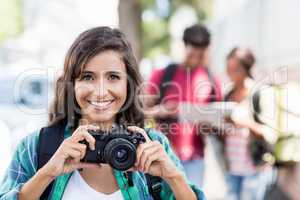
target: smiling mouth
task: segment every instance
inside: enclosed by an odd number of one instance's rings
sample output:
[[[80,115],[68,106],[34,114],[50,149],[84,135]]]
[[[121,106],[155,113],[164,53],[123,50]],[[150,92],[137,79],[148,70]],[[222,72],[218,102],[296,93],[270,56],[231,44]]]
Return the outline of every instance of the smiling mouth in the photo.
[[[93,101],[87,100],[89,104],[95,107],[96,109],[101,110],[107,109],[114,101],[114,100],[97,101]]]

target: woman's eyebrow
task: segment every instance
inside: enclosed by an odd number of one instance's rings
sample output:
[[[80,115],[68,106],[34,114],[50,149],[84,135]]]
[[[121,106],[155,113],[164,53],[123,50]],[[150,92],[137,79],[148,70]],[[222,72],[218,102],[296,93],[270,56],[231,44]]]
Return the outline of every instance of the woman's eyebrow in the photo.
[[[120,74],[124,73],[120,71],[116,71],[110,70],[112,71],[106,71],[106,73],[111,74]]]
[[[83,74],[94,74],[94,72],[92,71],[83,70],[82,73]]]
[[[115,70],[107,70],[109,71],[105,71],[101,73],[108,74],[120,75],[124,74],[124,72]],[[92,74],[93,75],[98,73],[93,71],[84,70],[82,73],[82,75],[87,74]]]

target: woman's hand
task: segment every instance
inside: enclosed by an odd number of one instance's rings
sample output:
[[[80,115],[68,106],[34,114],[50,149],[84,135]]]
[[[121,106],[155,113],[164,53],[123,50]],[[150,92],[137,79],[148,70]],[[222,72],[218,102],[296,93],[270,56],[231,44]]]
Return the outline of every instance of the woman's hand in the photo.
[[[250,128],[251,126],[251,122],[248,120],[238,119],[234,119],[233,121],[235,126],[239,128]]]
[[[145,143],[139,145],[137,149],[137,159],[135,163],[135,170],[141,171],[145,173],[149,173],[149,174],[154,176],[158,176],[166,180],[171,179],[176,176],[181,175],[181,172],[177,168],[173,162],[169,157],[165,151],[162,145],[159,141],[151,141],[146,132],[142,129],[138,127],[134,126],[132,126],[128,127],[128,129],[133,132],[139,132],[145,137],[146,141]]]
[[[227,123],[233,124],[235,127],[240,128],[249,128],[251,124],[250,120],[241,119],[237,118],[232,119],[230,116],[226,116],[225,118],[224,116],[224,121]]]
[[[160,177],[166,181],[170,187],[173,192],[175,199],[186,200],[196,200],[196,195],[186,181],[183,175],[179,169],[178,169],[165,151],[162,145],[159,141],[151,141],[147,134],[144,130],[136,126],[132,126],[127,128],[133,132],[139,132],[145,137],[146,141],[145,143],[139,145],[137,149],[137,159],[135,165],[135,169],[151,175]]]
[[[52,157],[45,166],[44,165],[41,169],[44,173],[53,178],[63,174],[68,173],[80,168],[94,168],[100,166],[97,164],[83,163],[79,161],[85,156],[86,150],[86,145],[78,142],[85,140],[87,141],[91,150],[95,150],[95,141],[94,137],[89,134],[87,130],[97,130],[98,127],[91,125],[87,125],[83,126],[79,126],[74,132],[71,137],[65,139]]]

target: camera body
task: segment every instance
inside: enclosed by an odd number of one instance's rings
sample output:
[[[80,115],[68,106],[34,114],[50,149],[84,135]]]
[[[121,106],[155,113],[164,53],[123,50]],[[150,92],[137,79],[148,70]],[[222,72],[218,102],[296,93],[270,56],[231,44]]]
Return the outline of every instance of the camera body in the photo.
[[[95,149],[93,152],[89,147],[88,142],[84,140],[80,143],[86,144],[87,148],[86,153],[84,157],[81,161],[91,163],[107,163],[113,168],[121,171],[125,171],[133,166],[136,160],[136,150],[139,144],[146,142],[144,136],[140,133],[134,132],[132,133],[128,130],[122,126],[114,126],[111,130],[107,131],[97,130],[99,131],[87,130],[96,140],[95,145]]]

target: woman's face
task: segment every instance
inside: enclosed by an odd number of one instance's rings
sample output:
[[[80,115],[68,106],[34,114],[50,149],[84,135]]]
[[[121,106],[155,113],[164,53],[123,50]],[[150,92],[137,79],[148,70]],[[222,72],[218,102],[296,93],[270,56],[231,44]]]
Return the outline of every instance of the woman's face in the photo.
[[[227,61],[227,73],[231,81],[235,83],[241,83],[247,76],[247,74],[245,70],[241,65],[238,59],[237,59],[233,57],[229,57]]]
[[[127,91],[127,78],[126,67],[119,53],[111,50],[107,50],[98,54],[89,60],[84,69],[80,77],[75,80],[75,98],[81,109],[82,118],[89,123],[93,123],[101,125],[112,125],[116,119],[116,115],[126,101]]]

